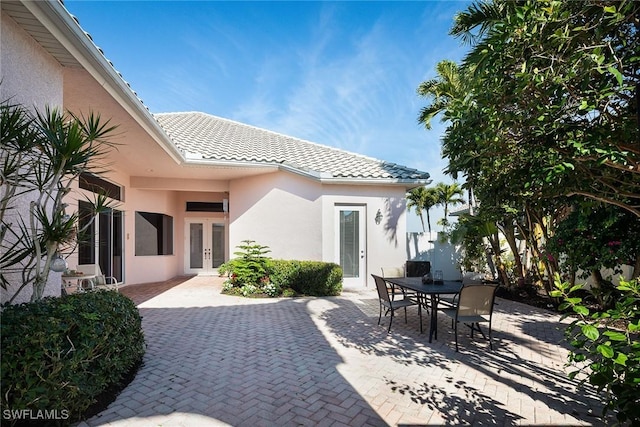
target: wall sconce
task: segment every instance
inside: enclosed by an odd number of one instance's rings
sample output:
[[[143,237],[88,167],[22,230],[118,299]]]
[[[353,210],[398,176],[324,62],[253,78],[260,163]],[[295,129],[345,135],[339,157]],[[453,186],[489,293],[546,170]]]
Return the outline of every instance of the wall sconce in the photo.
[[[380,209],[378,209],[375,218],[375,222],[378,226],[381,223],[383,216]]]

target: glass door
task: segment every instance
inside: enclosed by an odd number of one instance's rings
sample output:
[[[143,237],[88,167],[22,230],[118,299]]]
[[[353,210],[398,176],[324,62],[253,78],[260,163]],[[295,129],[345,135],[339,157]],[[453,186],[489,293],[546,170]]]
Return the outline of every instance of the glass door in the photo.
[[[185,226],[185,274],[199,274],[206,275],[215,273],[215,269],[221,265],[225,260],[225,225],[208,219],[187,219]]]
[[[78,264],[98,264],[104,276],[112,276],[119,282],[124,282],[123,232],[124,228],[123,224],[124,220],[123,212],[115,209],[109,209],[94,217],[89,203],[79,200],[79,219],[78,252]]]
[[[366,278],[366,251],[365,206],[336,206],[336,262],[343,268],[343,282],[344,286],[364,286]]]
[[[99,264],[102,272],[106,277],[112,276],[119,282],[123,282],[123,253],[122,249],[123,245],[123,218],[122,211],[112,209],[108,212],[99,214],[98,226]]]

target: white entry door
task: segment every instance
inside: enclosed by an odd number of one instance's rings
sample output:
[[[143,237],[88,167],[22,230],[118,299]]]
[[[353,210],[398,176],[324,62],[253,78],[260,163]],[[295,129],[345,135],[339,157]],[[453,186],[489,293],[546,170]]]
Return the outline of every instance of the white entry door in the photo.
[[[366,281],[366,225],[365,216],[366,210],[364,206],[336,206],[336,262],[343,268],[343,285],[346,287],[361,287],[365,285]]]
[[[201,275],[213,274],[216,268],[225,261],[225,224],[206,219],[190,219],[185,220],[185,274],[203,274]]]

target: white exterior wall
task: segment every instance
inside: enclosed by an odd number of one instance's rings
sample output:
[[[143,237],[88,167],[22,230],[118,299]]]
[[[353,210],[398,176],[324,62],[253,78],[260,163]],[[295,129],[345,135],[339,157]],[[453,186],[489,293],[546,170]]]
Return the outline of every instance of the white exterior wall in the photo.
[[[230,187],[229,236],[229,251],[233,253],[242,240],[248,239],[269,247],[273,258],[337,262],[336,206],[364,206],[365,210],[367,267],[363,273],[367,284],[374,286],[370,274],[379,274],[382,266],[402,266],[406,260],[406,218],[405,189],[401,187],[330,185],[324,184],[286,172],[278,172],[272,174],[232,181]],[[382,215],[381,224],[375,224],[375,217],[379,209]]]
[[[406,234],[406,252],[409,260],[429,261],[431,264],[431,271],[442,270],[444,280],[462,280],[462,275],[459,265],[461,257],[460,248],[452,245],[447,241],[440,239],[437,232],[430,232],[417,233],[414,232]]]
[[[336,223],[338,219],[336,215],[336,206],[365,206],[366,242],[366,272],[363,272],[366,286],[375,286],[371,274],[380,275],[382,267],[402,267],[406,259],[405,243],[406,225],[406,202],[404,198],[406,191],[403,187],[323,185],[324,193],[322,201],[323,228],[325,232],[325,239],[323,243],[323,261],[330,262],[338,262]],[[378,208],[383,216],[380,224],[376,224],[375,219]]]
[[[63,103],[63,74],[62,69],[56,60],[52,57],[9,17],[3,13],[0,17],[0,101],[10,100],[12,104],[20,104],[29,109],[44,111],[45,106],[56,107],[61,107]],[[12,222],[11,215],[19,215],[26,219],[30,201],[34,199],[35,195],[29,195],[16,201],[15,210],[8,214],[8,221]],[[44,296],[60,295],[61,274],[52,272],[44,292]],[[14,303],[28,302],[32,293],[32,287],[28,286],[19,293]],[[0,304],[7,301],[16,293],[17,288],[11,288],[7,291],[0,289]],[[9,278],[12,283],[18,283],[21,279],[17,275]]]
[[[232,255],[242,240],[253,240],[258,244],[268,246],[271,250],[270,257],[277,259],[322,260],[322,245],[323,233],[321,217],[321,184],[288,172],[275,172],[275,173],[235,180],[230,183],[229,216],[229,250]]]

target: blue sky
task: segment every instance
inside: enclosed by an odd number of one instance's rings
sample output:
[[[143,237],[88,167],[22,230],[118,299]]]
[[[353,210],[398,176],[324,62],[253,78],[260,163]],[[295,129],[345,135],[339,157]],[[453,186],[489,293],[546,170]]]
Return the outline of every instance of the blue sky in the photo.
[[[435,65],[443,59],[460,60],[469,48],[448,34],[455,14],[465,9],[469,2],[457,1],[366,2],[362,1],[325,2],[165,1],[110,1],[66,0],[65,5],[152,112],[200,111],[429,172],[435,182],[452,182],[441,173],[446,164],[440,157],[440,138],[445,126],[436,123],[429,132],[416,122],[425,100],[417,96],[416,89],[421,82],[435,76]]]

